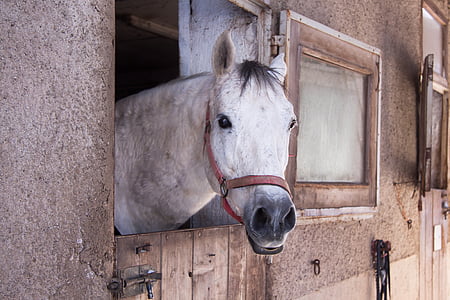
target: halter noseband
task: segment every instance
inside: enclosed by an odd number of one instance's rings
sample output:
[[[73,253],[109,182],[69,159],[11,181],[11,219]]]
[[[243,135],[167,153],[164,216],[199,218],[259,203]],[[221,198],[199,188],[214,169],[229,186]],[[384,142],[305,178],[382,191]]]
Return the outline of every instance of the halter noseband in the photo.
[[[219,182],[222,204],[226,212],[239,222],[243,224],[243,218],[235,213],[229,204],[226,198],[230,189],[256,185],[273,185],[281,187],[289,193],[290,197],[292,197],[288,184],[285,179],[277,176],[269,175],[251,175],[227,180],[221,171],[214,157],[212,150],[210,138],[211,127],[210,112],[210,107],[208,102],[206,113],[206,120],[204,138],[204,146],[206,149],[209,161],[215,176]]]

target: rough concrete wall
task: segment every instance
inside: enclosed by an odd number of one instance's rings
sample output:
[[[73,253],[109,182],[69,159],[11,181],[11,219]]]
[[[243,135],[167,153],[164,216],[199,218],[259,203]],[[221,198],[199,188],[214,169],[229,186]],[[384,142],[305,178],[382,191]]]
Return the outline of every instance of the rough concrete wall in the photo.
[[[34,1],[30,0],[14,1],[0,1],[0,239],[0,299],[108,299],[110,295],[106,289],[106,281],[112,275],[113,255],[113,176],[113,78],[114,0],[66,1]]]
[[[371,299],[375,299],[374,293],[376,286],[372,270],[368,271],[335,284],[325,287],[320,290],[297,299],[302,300],[313,300],[324,299],[341,300],[356,299],[360,300]],[[393,288],[391,291],[390,299],[401,300],[411,300],[418,299],[418,264],[419,264],[417,256],[412,256],[392,263],[391,283]]]
[[[284,252],[273,260],[269,274],[269,282],[273,299],[293,299],[371,270],[371,259],[370,246],[373,239],[391,240],[393,249],[391,258],[393,262],[418,254],[419,244],[418,192],[416,191],[417,169],[417,109],[419,78],[421,62],[421,0],[416,0],[392,2],[388,0],[376,1],[342,0],[318,1],[271,1],[275,11],[288,8],[382,50],[383,63],[382,80],[381,119],[380,204],[376,213],[366,219],[347,220],[331,219],[323,221],[315,220],[308,223],[301,221],[289,238]],[[321,274],[315,277],[311,263],[315,259],[321,259]],[[400,212],[403,205],[405,216],[413,221],[412,228],[408,229],[407,223]]]

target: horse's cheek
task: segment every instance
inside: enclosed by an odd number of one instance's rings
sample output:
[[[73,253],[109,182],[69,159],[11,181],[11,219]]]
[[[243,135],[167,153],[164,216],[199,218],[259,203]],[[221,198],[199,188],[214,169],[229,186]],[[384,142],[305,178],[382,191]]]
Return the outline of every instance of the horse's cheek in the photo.
[[[230,191],[230,199],[231,197],[233,203],[236,207],[235,210],[238,215],[243,216],[244,214],[245,209],[249,204],[254,203],[254,192],[255,188],[253,187],[244,187],[246,188],[235,189]]]

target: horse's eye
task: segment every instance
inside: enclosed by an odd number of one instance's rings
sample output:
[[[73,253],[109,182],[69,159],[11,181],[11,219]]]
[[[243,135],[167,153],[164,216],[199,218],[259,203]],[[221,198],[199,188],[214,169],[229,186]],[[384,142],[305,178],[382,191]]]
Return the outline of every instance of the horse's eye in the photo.
[[[224,129],[232,127],[232,124],[228,118],[229,117],[224,116],[220,116],[219,120],[218,118],[218,123],[220,127]]]
[[[293,119],[290,124],[289,127],[290,131],[291,130],[297,126],[297,120],[295,119]]]

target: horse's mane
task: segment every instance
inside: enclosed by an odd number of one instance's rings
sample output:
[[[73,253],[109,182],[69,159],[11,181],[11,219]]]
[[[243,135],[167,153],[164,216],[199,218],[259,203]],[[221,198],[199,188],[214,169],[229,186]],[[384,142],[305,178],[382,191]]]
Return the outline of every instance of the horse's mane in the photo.
[[[274,69],[260,63],[256,61],[249,61],[247,60],[239,65],[239,74],[242,81],[242,92],[245,90],[248,84],[251,80],[255,81],[259,87],[266,87],[268,86],[274,89],[276,85],[283,85],[276,76],[278,72]]]

